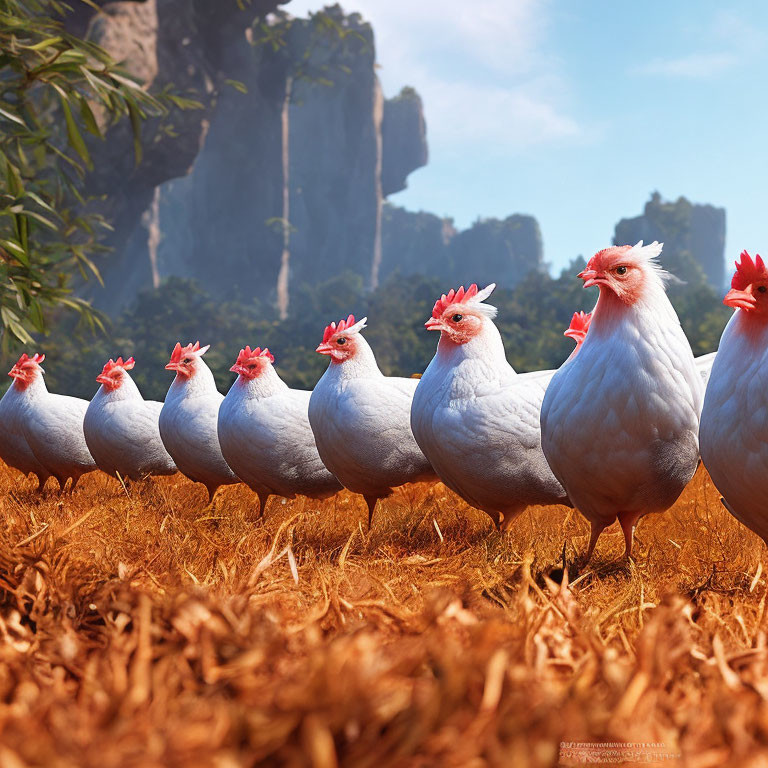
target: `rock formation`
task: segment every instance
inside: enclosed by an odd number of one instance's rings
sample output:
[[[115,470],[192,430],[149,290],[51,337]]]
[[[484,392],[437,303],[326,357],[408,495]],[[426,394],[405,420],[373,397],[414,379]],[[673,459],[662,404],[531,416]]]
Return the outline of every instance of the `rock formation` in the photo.
[[[406,188],[408,174],[428,161],[426,129],[421,99],[413,88],[405,86],[395,98],[385,100],[375,71],[375,47],[372,27],[357,13],[347,15],[336,5],[309,19],[292,19],[269,0],[243,4],[202,0],[128,0],[106,4],[90,21],[80,13],[69,22],[77,29],[89,23],[89,33],[157,93],[171,85],[174,93],[200,101],[201,109],[177,110],[142,126],[143,161],[136,167],[130,126],[118,123],[105,142],[95,142],[92,148],[96,169],[88,178],[88,190],[115,229],[108,243],[114,250],[101,264],[105,288],[88,283],[80,290],[102,308],[112,312],[128,304],[140,290],[173,275],[196,279],[212,296],[247,301],[257,297],[273,302],[281,318],[288,315],[297,286],[318,283],[347,270],[359,275],[371,290],[391,272],[432,274],[449,283],[494,280],[509,288],[532,269],[542,269],[541,238],[536,220],[528,216],[479,220],[466,231],[456,233],[450,221],[425,213],[411,213],[385,203],[386,197]]]
[[[382,278],[396,270],[402,274],[417,273],[439,277],[448,287],[475,282],[482,284],[496,282],[502,287],[511,288],[531,271],[544,269],[542,241],[538,223],[534,217],[516,214],[504,219],[479,219],[468,229],[457,232],[451,219],[442,219],[430,213],[423,212],[413,213],[387,203],[384,208]]]
[[[407,185],[407,176],[415,169],[426,165],[428,160],[428,150],[426,138],[426,127],[421,98],[412,87],[404,87],[398,96],[385,101],[382,125],[383,155],[382,184],[382,194],[386,196],[405,189]]]
[[[646,206],[643,215],[633,218],[620,220],[615,229],[614,244],[633,244],[641,239],[647,242],[655,240],[665,243],[661,258],[663,266],[676,276],[689,283],[706,282],[718,290],[725,284],[725,270],[724,255],[726,216],[725,209],[709,205],[693,204],[682,196],[675,202],[664,202],[658,192],[654,192]]]
[[[175,93],[201,101],[202,109],[182,110],[172,106],[167,117],[147,120],[142,127],[143,160],[138,166],[135,161],[131,128],[126,119],[111,129],[105,142],[91,141],[90,149],[96,170],[87,177],[87,194],[103,201],[96,206],[112,224],[114,231],[106,243],[114,250],[101,265],[105,285],[102,290],[93,282],[82,287],[82,294],[93,298],[96,305],[108,310],[124,305],[134,297],[139,289],[152,284],[153,274],[148,245],[151,212],[156,188],[168,180],[188,174],[202,146],[209,122],[228,75],[221,65],[221,47],[228,38],[244,37],[256,13],[265,14],[277,8],[278,0],[256,0],[248,5],[249,12],[241,10],[235,2],[215,3],[215,10],[207,0],[125,0],[120,2],[105,3],[98,14],[83,4],[76,4],[77,12],[67,18],[68,27],[76,32],[87,25],[89,38],[103,45],[137,77],[148,78],[146,86],[156,92],[171,84]]]
[[[406,88],[393,101],[384,100],[376,74],[373,30],[358,14],[345,15],[337,5],[326,10],[322,18],[292,19],[285,15],[251,26],[255,14],[218,8],[214,19],[205,0],[148,0],[138,12],[134,3],[110,3],[91,25],[91,35],[117,54],[130,50],[135,74],[156,72],[151,85],[155,91],[167,84],[203,102],[203,109],[175,113],[162,125],[151,125],[144,131],[145,161],[134,168],[127,127],[102,146],[88,189],[93,195],[108,195],[103,212],[114,222],[113,253],[102,266],[106,289],[91,293],[103,308],[124,304],[157,276],[180,275],[196,278],[214,294],[246,300],[256,294],[273,298],[283,316],[288,310],[292,285],[320,280],[346,269],[361,274],[370,287],[377,285],[381,263],[381,211],[385,195],[404,188],[407,174],[427,161],[425,126],[419,96]],[[141,26],[146,56],[140,56],[133,43]],[[255,11],[273,10],[277,3],[262,2]],[[227,80],[243,83],[246,93],[228,84]],[[157,22],[149,33],[146,28],[153,15]]]

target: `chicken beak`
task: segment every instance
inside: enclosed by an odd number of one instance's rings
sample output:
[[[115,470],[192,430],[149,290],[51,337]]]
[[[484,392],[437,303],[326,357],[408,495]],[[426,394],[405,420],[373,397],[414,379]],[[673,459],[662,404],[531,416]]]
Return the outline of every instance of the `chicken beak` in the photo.
[[[595,285],[599,285],[600,280],[605,277],[595,270],[591,269],[585,269],[577,275],[577,277],[584,280],[584,288],[590,287]]]
[[[110,378],[106,375],[102,374],[100,374],[95,378],[98,383],[106,385],[110,383]]]
[[[743,309],[747,311],[755,309],[757,302],[754,296],[747,290],[730,289],[723,300],[724,304],[735,309]]]
[[[15,366],[8,372],[8,376],[14,378],[21,378],[21,373],[19,369]]]
[[[240,375],[245,375],[246,371],[244,367],[237,364],[234,364],[229,370]]]
[[[440,319],[432,317],[425,323],[425,328],[428,330],[434,330],[443,331],[444,327]]]
[[[165,365],[165,369],[167,370],[178,371],[179,370],[178,363],[173,362],[169,362],[169,363]]]
[[[332,355],[333,351],[333,348],[330,343],[324,342],[317,347],[315,351],[320,354],[325,355]]]
[[[564,336],[572,339],[578,343],[580,341],[586,336],[582,331],[568,329],[564,332]]]

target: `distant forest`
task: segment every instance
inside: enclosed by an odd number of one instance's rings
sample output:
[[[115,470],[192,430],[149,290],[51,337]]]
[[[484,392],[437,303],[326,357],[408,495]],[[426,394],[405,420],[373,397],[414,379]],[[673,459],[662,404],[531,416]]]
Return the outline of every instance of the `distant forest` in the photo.
[[[393,275],[375,291],[367,292],[359,275],[343,272],[322,285],[302,285],[297,298],[295,316],[280,322],[272,303],[257,300],[247,303],[214,301],[199,284],[180,278],[169,278],[159,289],[146,291],[108,327],[107,335],[78,334],[72,318],[67,319],[39,346],[48,356],[45,366],[50,389],[89,398],[98,388],[95,378],[108,357],[133,355],[138,363],[132,374],[145,396],[162,400],[173,376],[163,368],[176,341],[196,341],[212,346],[205,359],[214,372],[220,389],[225,392],[235,377],[229,370],[242,346],[268,346],[276,358],[276,369],[290,386],[311,389],[327,365],[327,359],[314,352],[326,325],[353,312],[357,318],[367,315],[369,328],[364,332],[385,374],[406,376],[422,372],[434,354],[438,335],[423,328],[437,297],[452,288],[431,277]],[[497,289],[489,301],[500,309],[497,321],[510,363],[519,371],[558,367],[569,354],[574,343],[562,335],[574,311],[592,309],[597,298],[597,288],[585,290],[576,275],[585,265],[584,260],[576,260],[557,277],[534,271],[512,290]],[[722,305],[720,293],[705,283],[683,284],[672,283],[668,291],[696,355],[714,350],[731,311]]]

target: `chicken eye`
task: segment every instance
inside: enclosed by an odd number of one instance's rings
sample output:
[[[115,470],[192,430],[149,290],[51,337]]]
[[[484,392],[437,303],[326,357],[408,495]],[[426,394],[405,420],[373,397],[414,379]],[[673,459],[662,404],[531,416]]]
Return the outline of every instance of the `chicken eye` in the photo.
[[[345,337],[342,337],[337,340],[337,344],[340,345],[344,345],[346,342],[347,341]]]
[[[618,266],[616,269],[616,273],[619,275],[625,275],[627,271],[627,267],[625,266]]]
[[[191,363],[191,358],[185,357],[182,362],[185,364],[187,364]]]
[[[765,293],[767,289],[765,285],[760,285],[757,290],[761,293]]]
[[[459,322],[463,319],[463,315],[458,313],[453,315],[451,319],[455,322]]]

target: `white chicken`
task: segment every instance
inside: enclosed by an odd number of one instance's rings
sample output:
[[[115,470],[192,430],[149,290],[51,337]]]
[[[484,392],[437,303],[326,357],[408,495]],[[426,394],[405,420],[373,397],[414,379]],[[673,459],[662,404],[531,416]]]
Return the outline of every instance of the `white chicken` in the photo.
[[[223,397],[217,390],[213,374],[202,358],[209,346],[201,347],[198,342],[181,348],[180,342],[176,344],[166,369],[175,371],[176,375],[169,389],[159,416],[159,429],[163,444],[175,463],[179,471],[194,481],[205,485],[210,502],[219,486],[240,482],[222,455],[217,432],[218,413]]]
[[[24,399],[24,388],[15,377],[14,371],[21,368],[24,362],[30,359],[27,354],[23,354],[19,360],[9,373],[9,376],[14,377],[14,381],[0,400],[0,458],[8,465],[22,472],[25,476],[34,473],[38,481],[37,491],[42,491],[50,474],[45,468],[35,457],[24,436],[19,419]],[[34,355],[33,360],[39,363],[44,360],[44,355]]]
[[[589,560],[601,531],[618,518],[625,537],[626,555],[630,557],[634,528],[640,516],[669,509],[692,477],[698,464],[698,422],[704,387],[689,344],[664,288],[665,274],[656,261],[662,247],[658,242],[644,247],[641,242],[634,246],[611,247],[598,252],[580,274],[586,288],[598,284],[600,292],[587,335],[577,354],[569,358],[551,379],[541,408],[542,446],[550,465],[574,504],[591,523],[591,534],[585,561]]]
[[[744,251],[737,263],[730,289],[723,302],[735,310],[723,333],[706,391],[701,418],[700,447],[702,460],[726,507],[736,518],[768,542],[768,506],[765,499],[765,488],[768,475],[768,270],[759,254],[754,260]]]
[[[577,345],[570,357],[576,354],[584,340],[588,331],[592,313],[576,312],[573,316],[570,327],[563,334],[575,340]],[[694,358],[694,363],[700,375],[705,386],[708,381],[716,354],[716,351],[698,356]]]
[[[320,458],[309,422],[308,409],[311,392],[291,389],[283,382],[273,367],[274,358],[268,349],[244,347],[230,370],[239,375],[220,406],[218,420],[218,436],[224,458],[237,475],[258,494],[262,515],[271,493],[293,499],[297,494],[316,499],[324,499],[342,489],[341,483],[326,469]]]
[[[88,406],[84,420],[84,434],[90,452],[100,469],[110,475],[139,480],[151,475],[168,475],[176,472],[176,466],[162,443],[158,424],[162,403],[155,401],[145,401],[128,372],[134,367],[135,362],[132,357],[125,361],[119,356],[116,361],[111,359],[105,364],[101,373],[96,379],[101,385]]]
[[[452,290],[436,302],[426,329],[440,331],[437,353],[419,381],[411,412],[411,424],[416,441],[444,483],[473,506],[486,512],[500,528],[506,529],[514,517],[529,504],[569,504],[567,495],[551,471],[542,452],[539,428],[539,410],[549,376],[519,376],[507,362],[500,334],[493,321],[497,310],[484,302],[496,286],[492,284],[480,291],[474,283],[467,289]]]
[[[407,483],[436,479],[434,471],[416,443],[409,422],[411,404],[418,380],[384,376],[377,364],[372,350],[360,333],[368,318],[358,321],[350,314],[347,319],[327,326],[317,352],[331,357],[329,366],[311,393],[309,405],[309,419],[320,457],[325,465],[347,489],[364,496],[368,509],[368,521],[370,526],[377,501],[391,494],[394,488]]]
[[[36,460],[43,466],[48,474],[57,478],[61,491],[71,478],[70,492],[74,490],[81,476],[97,468],[86,444],[83,429],[83,419],[88,406],[88,401],[78,398],[51,393],[47,389],[43,377],[44,371],[40,364],[44,361],[45,355],[34,355],[31,359],[24,354],[11,372],[18,397],[17,427],[23,435]]]

